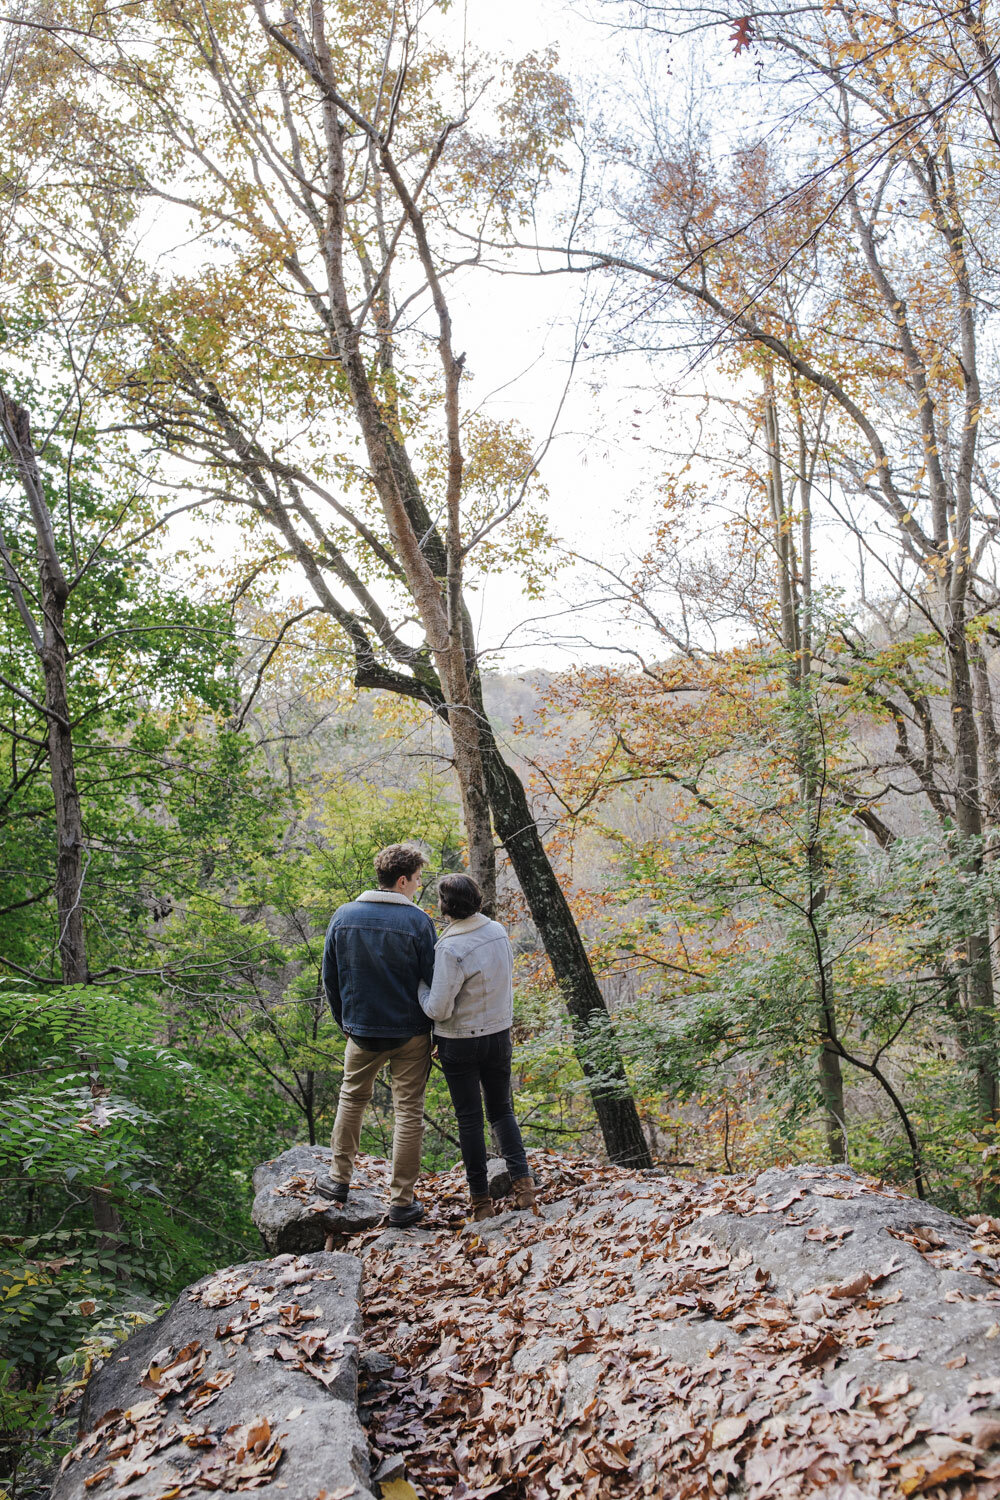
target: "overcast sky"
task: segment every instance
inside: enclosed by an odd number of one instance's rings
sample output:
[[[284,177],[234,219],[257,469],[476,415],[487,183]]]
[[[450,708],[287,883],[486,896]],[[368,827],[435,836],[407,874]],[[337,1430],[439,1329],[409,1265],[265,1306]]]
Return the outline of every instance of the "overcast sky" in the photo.
[[[543,468],[552,530],[577,552],[609,564],[643,553],[655,515],[657,483],[666,468],[680,469],[701,424],[701,437],[721,460],[737,417],[724,405],[733,392],[708,358],[691,372],[687,355],[659,356],[655,376],[676,393],[668,405],[653,388],[654,373],[643,359],[604,359],[579,367]],[[565,385],[582,282],[575,277],[501,276],[475,270],[452,290],[456,345],[467,352],[474,399],[495,415],[516,417],[541,441],[549,429]],[[451,10],[448,23],[486,51],[513,59],[553,44],[579,96],[613,111],[619,106],[616,86],[631,80],[636,56],[651,70],[656,40],[624,35],[587,17],[587,3],[571,7],[560,0],[466,0]],[[613,611],[565,613],[597,593],[596,575],[582,567],[561,574],[553,599],[525,601],[513,579],[494,577],[478,599],[481,645],[498,666],[564,668],[575,658],[600,659],[619,645],[657,652],[651,635],[615,624]],[[745,111],[752,111],[755,130],[763,121],[764,95],[753,88],[753,57],[735,58],[724,34],[707,36],[696,60],[704,83],[717,91],[721,150]],[[839,532],[829,528],[818,542],[817,577],[851,590],[855,561]],[[684,98],[686,65],[675,48],[672,74],[657,77],[655,85]],[[719,481],[714,466],[696,463],[690,476],[714,489]],[[777,139],[791,128],[785,119],[771,123]],[[707,413],[702,392],[720,398]],[[591,0],[594,14],[605,14],[600,0]]]
[[[541,472],[550,494],[551,529],[577,551],[607,560],[641,545],[647,527],[635,517],[634,498],[655,473],[657,465],[650,462],[633,407],[651,405],[635,396],[638,367],[603,361],[597,366],[578,366]],[[552,426],[567,383],[582,285],[578,278],[513,276],[477,271],[465,277],[452,293],[456,345],[465,352],[472,380],[468,398],[497,417],[515,417],[541,442]],[[456,32],[486,51],[512,59],[555,45],[561,66],[581,89],[591,89],[621,67],[616,55],[621,49],[606,29],[586,19],[581,10],[553,0],[468,0],[448,17]],[[592,656],[583,643],[593,628],[563,612],[562,598],[526,601],[513,579],[499,575],[478,597],[481,648],[498,651],[495,665],[562,668],[580,652]],[[573,570],[563,574],[556,593],[575,603],[588,594],[587,578]]]

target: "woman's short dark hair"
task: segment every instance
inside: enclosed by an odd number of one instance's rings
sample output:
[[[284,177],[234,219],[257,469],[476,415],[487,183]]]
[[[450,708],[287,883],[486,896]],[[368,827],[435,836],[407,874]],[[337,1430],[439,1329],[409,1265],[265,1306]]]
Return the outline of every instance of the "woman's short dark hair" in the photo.
[[[461,920],[469,917],[481,910],[483,899],[482,891],[478,884],[472,877],[462,874],[450,874],[441,878],[437,884],[441,914],[454,920]]]

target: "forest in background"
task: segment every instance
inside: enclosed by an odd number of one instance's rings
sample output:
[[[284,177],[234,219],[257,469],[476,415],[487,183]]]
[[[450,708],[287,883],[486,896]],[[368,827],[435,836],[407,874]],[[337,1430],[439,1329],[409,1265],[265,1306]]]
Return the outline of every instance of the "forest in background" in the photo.
[[[516,1099],[528,1141],[671,1171],[735,1173],[790,1159],[846,1161],[962,1213],[1000,1200],[997,624],[998,15],[987,3],[636,4],[594,10],[625,59],[598,99],[549,52],[493,60],[451,40],[447,6],[347,0],[132,0],[112,10],[20,0],[0,25],[0,632],[0,1487],[31,1494],[33,1465],[59,1448],[51,1407],[103,1347],[200,1273],[253,1252],[249,1183],[256,1162],[331,1128],[343,1045],[319,993],[318,960],[330,912],[370,883],[373,851],[403,837],[426,846],[432,873],[469,868],[516,940]],[[547,432],[529,430],[472,395],[476,350],[453,289],[511,274],[568,278],[580,288]],[[630,510],[643,543],[582,556],[572,517],[550,499],[563,393],[582,381],[633,390],[650,481],[607,502]],[[497,576],[573,618],[581,646],[571,669],[512,673],[476,639],[480,599]],[[458,1158],[445,1089],[435,1072],[428,1094],[427,1166]],[[392,1119],[381,1095],[363,1145],[383,1154]]]

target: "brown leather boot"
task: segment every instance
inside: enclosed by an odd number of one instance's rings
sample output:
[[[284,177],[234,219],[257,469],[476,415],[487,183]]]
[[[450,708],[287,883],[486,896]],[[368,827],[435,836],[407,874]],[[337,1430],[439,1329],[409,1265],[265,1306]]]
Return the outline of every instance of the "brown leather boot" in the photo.
[[[470,1216],[473,1221],[479,1222],[494,1216],[495,1211],[491,1197],[487,1195],[470,1197]]]
[[[532,1178],[528,1176],[513,1179],[511,1189],[515,1204],[518,1209],[530,1209],[536,1213],[536,1199],[535,1186]]]

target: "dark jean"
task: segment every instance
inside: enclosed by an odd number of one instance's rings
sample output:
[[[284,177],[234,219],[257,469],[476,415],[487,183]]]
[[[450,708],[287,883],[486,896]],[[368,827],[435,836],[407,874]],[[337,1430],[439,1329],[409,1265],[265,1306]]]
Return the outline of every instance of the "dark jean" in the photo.
[[[529,1173],[526,1155],[513,1110],[511,1091],[511,1067],[512,1045],[510,1029],[484,1036],[465,1038],[435,1037],[439,1058],[449,1089],[457,1121],[462,1156],[471,1196],[482,1197],[488,1194],[487,1160],[482,1104],[485,1097],[486,1114],[512,1178],[528,1177]]]

